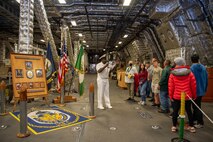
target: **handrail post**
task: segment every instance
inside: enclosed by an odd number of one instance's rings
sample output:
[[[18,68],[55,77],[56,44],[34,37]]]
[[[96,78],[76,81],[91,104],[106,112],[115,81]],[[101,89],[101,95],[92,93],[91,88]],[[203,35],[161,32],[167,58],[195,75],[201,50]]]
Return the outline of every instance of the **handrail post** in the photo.
[[[90,107],[89,118],[93,119],[97,117],[95,115],[94,112],[95,114],[94,109],[94,84],[92,83],[90,83],[89,90],[89,103]]]

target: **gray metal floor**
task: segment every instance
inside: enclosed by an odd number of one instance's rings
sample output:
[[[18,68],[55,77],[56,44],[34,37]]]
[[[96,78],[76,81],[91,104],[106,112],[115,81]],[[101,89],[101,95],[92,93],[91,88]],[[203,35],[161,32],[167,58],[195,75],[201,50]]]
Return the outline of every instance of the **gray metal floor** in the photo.
[[[138,105],[137,103],[129,103],[123,100],[128,99],[128,94],[127,90],[121,89],[116,86],[116,81],[110,81],[110,96],[113,108],[114,109],[98,110],[96,109],[95,111],[97,118],[94,120],[83,125],[74,126],[59,130],[39,135],[30,134],[32,135],[27,138],[21,139],[16,137],[16,135],[19,130],[19,123],[13,118],[10,115],[6,116],[0,116],[0,124],[8,125],[8,129],[0,130],[0,142],[44,142],[88,142],[158,142],[156,141],[165,142],[170,142],[172,138],[177,137],[179,133],[172,133],[170,130],[172,123],[171,118],[164,114],[160,114],[157,112],[157,108],[153,107],[149,104],[143,107]],[[186,131],[184,137],[192,142],[213,142],[213,126],[205,117],[205,127],[197,130],[195,134],[190,133]],[[88,104],[88,92],[82,97],[78,97],[78,101],[74,103],[70,103],[66,105],[66,109],[69,109],[83,115],[87,116],[89,111]],[[203,103],[203,110],[213,119],[213,103]],[[43,101],[38,100],[28,104],[29,111],[32,107],[41,108],[45,108]],[[90,82],[96,82],[96,75],[86,75],[86,91],[88,90],[88,86]],[[152,129],[152,125],[159,125],[161,128],[156,130]],[[57,95],[52,94],[49,96],[50,100]],[[78,127],[83,128],[79,131],[75,131],[73,130]],[[12,106],[8,106],[8,110],[11,110]],[[139,100],[141,98],[135,98]],[[97,106],[97,101],[95,105]]]

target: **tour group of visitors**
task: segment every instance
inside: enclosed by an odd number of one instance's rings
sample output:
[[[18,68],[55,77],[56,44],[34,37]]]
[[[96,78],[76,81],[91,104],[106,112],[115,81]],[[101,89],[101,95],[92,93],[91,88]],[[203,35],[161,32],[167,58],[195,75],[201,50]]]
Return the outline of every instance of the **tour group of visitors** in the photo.
[[[186,95],[185,100],[185,108],[188,118],[188,127],[185,128],[193,133],[196,132],[195,128],[202,128],[204,124],[202,112],[193,104],[191,100],[193,100],[201,109],[201,104],[202,98],[205,94],[207,90],[208,82],[208,76],[207,72],[206,67],[199,63],[199,57],[197,54],[193,54],[191,57],[192,66],[187,66],[185,61],[182,57],[178,57],[174,59],[172,67],[170,60],[165,60],[163,64],[163,70],[159,65],[159,61],[155,58],[152,59],[152,62],[140,63],[136,60],[133,64],[133,61],[129,61],[125,73],[125,82],[127,86],[129,94],[127,101],[131,101],[136,102],[134,98],[136,96],[141,96],[141,101],[137,103],[143,106],[147,105],[147,98],[151,98],[149,101],[153,102],[152,105],[157,107],[159,113],[169,113],[172,118],[173,125],[171,129],[172,133],[177,131],[177,119],[179,115],[181,95],[183,91]],[[112,108],[109,97],[109,72],[119,63],[109,64],[106,59],[106,54],[100,57],[101,62],[96,66],[97,74],[98,101],[98,109],[104,109],[102,100],[104,99],[107,108]],[[170,113],[170,106],[172,106],[172,113]]]
[[[185,100],[185,108],[189,121],[188,127],[186,129],[193,133],[196,132],[195,128],[202,128],[204,123],[203,118],[202,112],[193,104],[191,100],[193,100],[201,109],[201,104],[202,98],[205,94],[207,90],[208,82],[208,75],[205,66],[199,63],[199,55],[195,54],[191,56],[191,57],[192,66],[187,66],[185,61],[182,57],[178,57],[174,59],[173,67],[170,60],[165,60],[163,70],[159,65],[159,61],[155,58],[152,59],[152,63],[147,62],[144,64],[136,61],[134,65],[132,61],[129,61],[128,67],[126,68],[126,72],[125,81],[127,85],[129,92],[129,96],[128,100],[135,102],[134,95],[135,97],[137,93],[141,98],[140,105],[146,105],[146,98],[151,97],[151,101],[153,102],[152,106],[155,106],[159,108],[158,113],[170,113],[170,103],[174,112],[171,113],[173,125],[171,129],[172,133],[177,131],[177,119],[179,115],[181,95],[183,91],[186,95]]]

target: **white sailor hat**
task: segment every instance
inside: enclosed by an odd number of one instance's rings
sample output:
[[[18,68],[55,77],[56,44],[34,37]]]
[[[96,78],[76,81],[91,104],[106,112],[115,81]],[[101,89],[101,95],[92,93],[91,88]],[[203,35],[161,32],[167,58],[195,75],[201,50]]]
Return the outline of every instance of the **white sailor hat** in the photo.
[[[106,54],[105,54],[103,55],[98,59],[106,58]]]

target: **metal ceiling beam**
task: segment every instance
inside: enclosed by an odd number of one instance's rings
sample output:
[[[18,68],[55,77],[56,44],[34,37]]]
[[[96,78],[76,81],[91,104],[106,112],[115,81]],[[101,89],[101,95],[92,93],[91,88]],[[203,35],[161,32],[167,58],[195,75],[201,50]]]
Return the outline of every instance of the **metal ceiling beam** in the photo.
[[[61,12],[63,16],[70,16],[72,19],[72,16],[80,16],[84,15],[97,16],[102,16],[103,15],[113,17],[121,17],[125,15],[122,13],[105,13],[105,11],[102,11],[102,13],[98,12],[100,13],[88,12],[89,13],[80,12],[76,12],[72,13],[68,12]],[[146,14],[142,15],[138,15],[138,17],[142,17],[147,18],[150,16]],[[135,16],[135,14],[130,14],[129,17],[131,17]]]
[[[82,31],[80,32],[89,31],[90,33],[90,29],[86,29],[78,28],[73,28],[69,30],[72,31]],[[91,31],[96,32],[107,32],[108,29],[94,29]]]
[[[151,0],[146,0],[146,1],[139,11],[135,16],[132,21],[131,25],[129,26],[133,26],[132,25],[139,16],[140,16],[141,12],[143,12],[143,11],[147,5]]]
[[[91,36],[93,39],[92,31],[91,30],[91,26],[88,13],[86,5],[84,8],[85,8],[87,18],[87,22],[88,22]]]
[[[3,1],[0,1],[0,15],[1,15],[5,17],[11,21],[17,24],[19,24],[19,19],[18,16],[19,18],[19,13],[16,11],[15,11],[14,7],[11,6]]]
[[[90,12],[86,13],[82,12],[77,12],[73,13],[69,12],[61,12],[63,16],[72,16],[70,17],[75,16],[79,16],[89,14],[87,15],[96,16],[100,16],[104,15],[108,16],[117,17],[124,16],[124,14],[122,13],[103,13],[107,11],[102,11],[101,13],[99,12],[100,13]]]
[[[208,10],[207,11],[207,7],[205,7],[205,3],[204,5],[203,1],[199,0],[197,0],[201,8],[202,13],[204,13],[206,21],[207,21],[210,27],[212,33],[213,31],[213,25],[211,17],[209,16],[210,14]]]
[[[138,13],[137,13],[133,19],[134,20],[130,20],[128,16],[127,15],[123,22],[118,23],[118,24],[111,37],[109,41],[108,46],[113,46],[116,42],[120,36],[127,28],[132,26],[137,18],[138,18],[139,15],[140,17],[141,12],[144,10],[147,5],[151,0],[146,0],[146,1],[141,8]]]
[[[77,25],[80,27],[89,27],[90,30],[91,28],[92,27],[102,27],[103,28],[107,26],[105,25],[92,25],[82,24]],[[114,24],[114,26],[115,26],[115,25]],[[111,27],[112,27],[112,26],[111,25]]]
[[[81,6],[104,6],[115,7],[119,6],[119,4],[107,3],[96,3],[82,2],[75,2],[71,4],[56,4],[53,6],[54,5],[49,5],[45,4],[45,7],[66,7]]]
[[[139,36],[142,31],[146,29],[146,27],[150,25],[151,23],[152,22],[148,22],[146,25],[146,26],[143,27],[136,32],[128,41],[123,44],[124,45],[117,49],[119,50],[119,51],[126,47],[128,45],[133,41],[135,40],[135,38]]]

